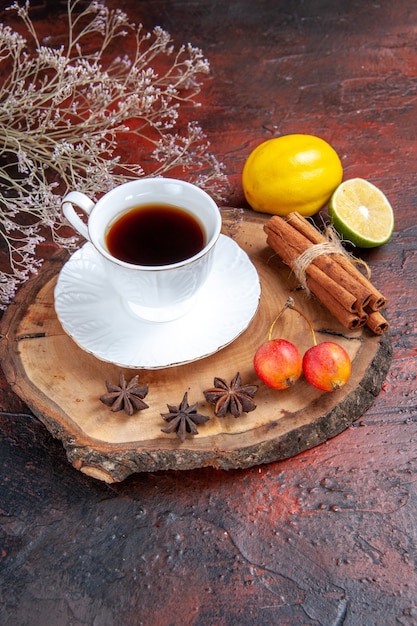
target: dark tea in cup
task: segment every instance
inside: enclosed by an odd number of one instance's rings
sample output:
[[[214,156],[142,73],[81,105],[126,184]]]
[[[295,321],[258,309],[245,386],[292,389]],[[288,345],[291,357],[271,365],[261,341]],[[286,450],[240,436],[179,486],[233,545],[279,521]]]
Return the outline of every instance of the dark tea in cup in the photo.
[[[106,234],[106,246],[111,255],[130,264],[145,266],[162,266],[174,264],[193,257],[203,249],[206,243],[206,238],[204,228],[197,218],[181,208],[158,203],[136,206],[125,212],[111,224]]]
[[[221,232],[221,213],[215,202],[206,192],[195,185],[178,179],[159,177],[144,177],[121,184],[113,188],[95,203],[83,193],[76,190],[71,191],[62,199],[62,208],[65,216],[73,227],[93,245],[99,257],[100,266],[105,273],[109,288],[113,290],[115,298],[120,298],[129,314],[151,323],[170,322],[188,313],[196,302],[214,263],[216,244]]]

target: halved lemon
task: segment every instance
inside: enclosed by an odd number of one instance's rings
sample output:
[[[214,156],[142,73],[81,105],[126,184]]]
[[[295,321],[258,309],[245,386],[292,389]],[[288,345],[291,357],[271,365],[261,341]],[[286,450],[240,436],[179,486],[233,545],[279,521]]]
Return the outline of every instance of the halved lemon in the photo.
[[[331,197],[329,205],[329,215],[335,229],[344,239],[361,248],[370,248],[379,246],[385,243],[391,238],[394,227],[394,213],[390,203],[382,191],[370,182],[360,178],[354,178],[340,184]]]

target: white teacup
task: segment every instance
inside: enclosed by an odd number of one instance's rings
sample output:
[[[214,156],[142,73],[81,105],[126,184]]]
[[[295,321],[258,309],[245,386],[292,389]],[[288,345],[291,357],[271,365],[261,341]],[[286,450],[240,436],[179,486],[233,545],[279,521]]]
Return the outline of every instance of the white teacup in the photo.
[[[70,191],[62,200],[63,213],[74,228],[94,245],[100,257],[111,285],[133,315],[152,322],[163,322],[175,319],[190,311],[211,270],[215,246],[221,231],[221,216],[217,205],[207,193],[194,185],[180,180],[169,178],[142,178],[117,186],[95,203],[82,192]],[[137,212],[144,208],[149,212],[154,207],[183,211],[200,225],[203,236],[201,248],[186,258],[162,264],[145,264],[122,260],[109,251],[109,232],[120,218],[133,211]],[[74,205],[88,215],[87,225],[76,212]],[[159,218],[160,229],[164,228],[164,220]]]

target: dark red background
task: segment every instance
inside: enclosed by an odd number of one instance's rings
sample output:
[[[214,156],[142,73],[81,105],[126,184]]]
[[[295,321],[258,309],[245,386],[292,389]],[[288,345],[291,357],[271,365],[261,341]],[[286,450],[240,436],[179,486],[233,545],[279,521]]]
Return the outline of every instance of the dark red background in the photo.
[[[129,17],[149,29],[158,24],[170,32],[178,45],[189,42],[201,47],[212,65],[201,95],[202,108],[193,111],[208,136],[214,153],[224,162],[231,186],[227,204],[244,206],[239,177],[247,154],[262,140],[281,134],[297,132],[317,134],[331,143],[342,158],[346,178],[357,176],[369,179],[385,192],[395,208],[396,226],[392,240],[381,249],[362,254],[372,269],[373,282],[388,297],[394,357],[386,382],[371,409],[349,429],[327,443],[286,461],[242,471],[203,470],[138,475],[111,487],[80,474],[69,465],[62,448],[2,381],[0,432],[0,622],[9,626],[66,625],[116,626],[125,625],[278,625],[411,626],[417,623],[416,372],[416,201],[417,5],[413,0],[368,2],[336,0],[194,0],[126,0],[122,4]],[[61,11],[51,6],[35,15],[35,24],[44,33],[60,38]],[[107,0],[109,8],[121,4]]]

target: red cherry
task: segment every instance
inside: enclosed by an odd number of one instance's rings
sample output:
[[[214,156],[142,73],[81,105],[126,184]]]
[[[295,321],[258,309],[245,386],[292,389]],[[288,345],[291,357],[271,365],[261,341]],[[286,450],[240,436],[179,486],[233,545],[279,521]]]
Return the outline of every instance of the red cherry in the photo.
[[[350,377],[351,371],[351,361],[349,356],[343,347],[334,342],[322,342],[311,347],[304,355],[302,364],[304,375],[308,382],[317,388],[324,391],[334,391],[340,389],[346,384]]]
[[[300,353],[294,344],[284,339],[271,339],[260,346],[257,350],[254,357],[254,368],[257,375],[265,384],[275,389],[285,389],[293,385],[300,376],[302,372],[302,358]]]

